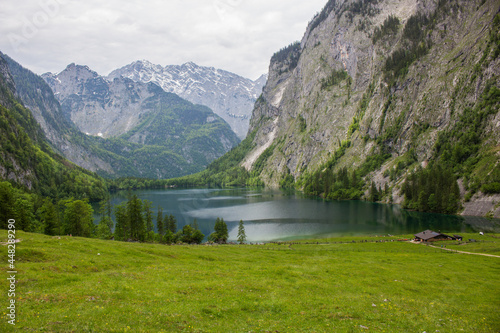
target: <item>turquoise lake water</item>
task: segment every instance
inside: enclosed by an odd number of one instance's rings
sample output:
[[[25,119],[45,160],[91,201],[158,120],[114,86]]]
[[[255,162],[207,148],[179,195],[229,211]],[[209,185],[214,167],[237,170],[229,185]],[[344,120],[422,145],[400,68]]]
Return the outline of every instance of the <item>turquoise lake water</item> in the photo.
[[[260,242],[330,236],[349,235],[378,235],[415,233],[428,229],[447,233],[500,231],[500,220],[490,220],[479,217],[466,217],[406,211],[398,205],[379,204],[361,201],[327,201],[306,197],[299,192],[274,190],[259,188],[235,188],[233,189],[174,189],[134,191],[140,198],[152,201],[154,210],[154,220],[156,220],[156,208],[162,206],[164,214],[171,214],[176,217],[178,230],[196,218],[201,231],[207,236],[212,232],[217,217],[223,218],[228,226],[230,240],[236,240],[239,219],[244,220],[247,242]],[[114,205],[126,200],[127,192],[120,192],[111,196]]]

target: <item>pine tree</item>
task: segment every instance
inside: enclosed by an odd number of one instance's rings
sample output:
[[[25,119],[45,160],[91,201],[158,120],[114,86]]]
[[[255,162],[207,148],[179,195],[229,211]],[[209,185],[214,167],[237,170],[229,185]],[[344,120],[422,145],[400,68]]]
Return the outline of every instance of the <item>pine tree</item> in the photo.
[[[143,203],[144,207],[144,211],[146,226],[146,232],[150,232],[153,231],[153,213],[151,210],[152,202],[148,200],[144,200]]]
[[[168,217],[168,222],[167,226],[168,230],[170,230],[174,235],[177,231],[177,222],[175,217],[171,214]]]
[[[145,232],[145,228],[142,205],[142,201],[143,200],[139,199],[135,193],[127,203],[127,214],[130,221],[130,235],[133,240],[144,240]]]
[[[59,220],[58,216],[57,211],[53,203],[47,198],[41,208],[42,212],[42,221],[44,225],[44,234],[53,236],[60,233],[59,226]]]
[[[240,220],[238,230],[238,234],[237,238],[239,243],[242,244],[246,241],[246,235],[244,225],[242,220]]]
[[[428,208],[431,212],[435,212],[438,211],[438,202],[434,193],[432,193],[428,198],[428,200],[427,204]]]
[[[16,221],[16,229],[18,229],[29,232],[43,232],[43,227],[34,216],[34,203],[30,195],[26,194],[19,194],[15,200],[14,209],[14,217]]]
[[[214,228],[214,232],[209,236],[209,240],[215,242],[222,243],[226,243],[228,238],[228,233],[227,226],[223,219],[217,217]]]
[[[351,184],[352,188],[357,188],[358,184],[358,180],[356,170],[353,170],[351,174]]]
[[[192,224],[192,228],[195,230],[199,230],[199,228],[198,223],[196,218],[195,218]]]
[[[163,213],[163,209],[160,207],[158,207],[157,224],[157,230],[159,235],[162,236],[164,235],[164,230]]]
[[[189,244],[193,242],[192,237],[194,231],[192,227],[189,225],[185,225],[182,230],[182,236],[181,234],[180,240],[185,243]]]
[[[375,202],[379,200],[379,192],[375,184],[376,183],[372,181],[371,187],[370,189],[369,200],[373,202]]]
[[[154,233],[153,228],[154,228],[153,223],[153,213],[151,209],[152,203],[151,201],[145,200],[143,202],[144,215],[145,219],[145,226],[146,230],[145,239],[148,241],[152,241],[154,237]]]
[[[116,229],[115,227],[115,239],[120,240],[127,241],[130,237],[130,222],[127,213],[126,203],[124,202],[115,207]]]
[[[104,200],[100,202],[99,212],[101,216],[97,230],[97,236],[102,239],[110,239],[112,236],[112,232],[113,222],[111,218],[111,204],[109,200]]]

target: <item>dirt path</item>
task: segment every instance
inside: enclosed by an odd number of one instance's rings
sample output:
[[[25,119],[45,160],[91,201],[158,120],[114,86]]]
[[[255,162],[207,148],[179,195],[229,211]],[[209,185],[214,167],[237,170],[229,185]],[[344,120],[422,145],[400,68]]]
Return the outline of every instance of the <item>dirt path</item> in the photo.
[[[458,253],[476,255],[480,255],[484,256],[500,258],[500,256],[498,255],[487,254],[483,253],[479,253],[469,252],[451,249],[438,247],[438,246],[426,244],[428,246],[438,249],[450,251]],[[421,244],[423,243],[410,241],[410,243],[417,244]]]

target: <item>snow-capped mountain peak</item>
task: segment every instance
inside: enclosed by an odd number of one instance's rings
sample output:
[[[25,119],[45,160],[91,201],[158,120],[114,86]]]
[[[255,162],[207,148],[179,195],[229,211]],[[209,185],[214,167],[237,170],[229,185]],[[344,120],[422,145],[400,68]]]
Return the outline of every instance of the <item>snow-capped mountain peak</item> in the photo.
[[[146,60],[139,60],[114,71],[109,74],[108,81],[118,77],[125,77],[137,82],[147,83],[151,82],[157,84],[165,91],[174,93],[194,103],[207,106],[229,123],[233,131],[242,139],[246,136],[253,107],[256,100],[259,96],[266,81],[266,75],[255,81],[245,78],[233,73],[212,67],[199,66],[193,62],[187,62],[181,65],[174,65],[164,66],[154,64]]]

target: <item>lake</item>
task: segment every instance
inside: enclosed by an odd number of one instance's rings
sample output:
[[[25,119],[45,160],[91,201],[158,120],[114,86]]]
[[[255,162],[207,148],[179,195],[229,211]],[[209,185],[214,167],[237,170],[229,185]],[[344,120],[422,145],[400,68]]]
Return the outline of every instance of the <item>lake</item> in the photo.
[[[415,233],[428,229],[449,233],[472,232],[483,231],[487,232],[500,232],[500,220],[490,220],[479,217],[466,217],[406,211],[398,205],[380,204],[361,201],[328,201],[304,196],[301,192],[275,190],[260,188],[233,188],[229,189],[174,189],[133,191],[139,197],[153,202],[155,221],[158,206],[162,207],[164,215],[171,214],[176,217],[178,230],[197,219],[201,231],[207,236],[212,232],[217,217],[223,218],[228,226],[230,241],[236,241],[239,221],[243,219],[248,242],[261,242],[330,236],[353,235],[378,235]],[[111,201],[115,206],[126,199],[127,192],[120,192],[113,195]]]

